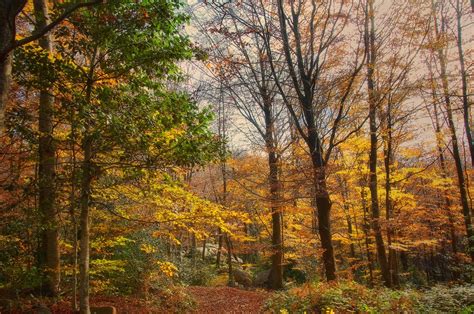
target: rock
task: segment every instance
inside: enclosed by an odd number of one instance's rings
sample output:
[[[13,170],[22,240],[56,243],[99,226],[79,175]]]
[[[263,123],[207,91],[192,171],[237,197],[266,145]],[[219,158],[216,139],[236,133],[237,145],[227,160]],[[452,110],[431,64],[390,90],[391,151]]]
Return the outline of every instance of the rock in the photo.
[[[307,281],[306,275],[305,272],[300,269],[297,268],[295,264],[289,264],[284,267],[283,275],[286,280],[290,280],[295,282],[299,284],[301,284]]]
[[[91,314],[117,314],[117,311],[115,307],[111,306],[98,306],[96,307],[91,307]]]
[[[268,285],[268,281],[270,273],[271,270],[269,269],[257,273],[253,282],[253,285],[256,287],[265,287]]]
[[[39,304],[33,307],[33,309],[35,314],[52,314],[51,310],[45,305],[43,304]]]
[[[243,262],[243,260],[239,257],[233,256],[232,258],[232,262],[239,264],[242,264]]]
[[[236,268],[232,271],[234,278],[235,282],[247,288],[252,286],[252,280],[250,275],[244,271]]]

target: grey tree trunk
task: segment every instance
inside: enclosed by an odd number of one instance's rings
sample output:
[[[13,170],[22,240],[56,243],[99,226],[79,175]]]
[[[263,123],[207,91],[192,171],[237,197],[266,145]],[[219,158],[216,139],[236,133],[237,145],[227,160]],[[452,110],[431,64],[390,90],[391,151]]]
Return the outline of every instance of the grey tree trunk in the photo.
[[[39,211],[41,216],[42,234],[42,246],[40,254],[40,265],[44,276],[42,285],[45,293],[50,296],[57,296],[59,292],[60,276],[59,224],[57,210],[55,206],[55,157],[56,151],[53,136],[54,97],[50,93],[48,89],[40,90],[39,107],[39,170],[38,174],[39,178],[38,182],[39,194]],[[36,22],[36,29],[43,29],[49,22],[48,5],[46,0],[33,0]],[[41,48],[49,54],[53,54],[53,42],[50,33],[49,33],[39,39],[39,44]]]

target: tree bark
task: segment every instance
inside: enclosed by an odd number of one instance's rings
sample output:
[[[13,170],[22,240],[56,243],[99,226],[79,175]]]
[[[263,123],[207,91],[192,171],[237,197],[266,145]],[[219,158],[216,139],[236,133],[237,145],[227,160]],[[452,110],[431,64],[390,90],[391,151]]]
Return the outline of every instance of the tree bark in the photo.
[[[391,278],[391,284],[397,288],[399,284],[398,264],[397,251],[392,248],[391,247],[393,239],[394,241],[395,233],[393,225],[393,205],[391,193],[391,168],[393,164],[393,145],[392,128],[394,127],[392,121],[392,105],[390,100],[387,105],[386,118],[386,126],[384,142],[384,157],[385,179],[385,205],[386,209],[387,231],[388,253],[389,251],[388,260],[388,266]]]
[[[227,248],[227,256],[228,276],[228,285],[231,287],[235,286],[235,282],[233,274],[232,255],[232,247],[230,239],[230,237],[227,233],[225,236],[225,240]]]
[[[326,185],[326,177],[324,165],[321,164],[322,156],[318,153],[313,153],[312,156],[314,185],[316,186],[315,200],[318,213],[318,230],[321,241],[321,245],[323,249],[323,260],[327,281],[336,280],[336,267],[334,257],[334,252],[332,242],[332,237],[330,225],[330,212],[332,205]]]
[[[25,0],[0,0],[0,52],[5,51],[14,41],[16,33],[16,25],[15,21],[17,16],[25,5],[27,1]],[[0,55],[0,136],[4,134],[5,128],[5,113],[11,81],[12,54],[10,51]]]
[[[378,199],[377,174],[377,148],[378,144],[376,118],[377,109],[374,71],[376,58],[375,37],[375,24],[374,17],[373,0],[367,0],[366,11],[367,16],[366,19],[366,50],[368,54],[367,61],[367,82],[369,102],[369,116],[370,138],[369,171],[370,169],[369,180],[369,184],[371,200],[372,224],[376,243],[377,255],[381,270],[384,284],[390,288],[391,282],[390,273],[387,260],[384,241],[380,224],[380,211]]]
[[[364,242],[366,251],[367,259],[369,274],[369,286],[372,287],[374,283],[373,270],[372,260],[372,256],[370,248],[371,244],[371,240],[369,236],[370,228],[369,213],[367,201],[366,197],[366,193],[363,188],[367,185],[365,183],[360,185],[361,191],[361,203],[363,210],[364,217],[363,229],[365,241]]]
[[[39,195],[39,209],[43,231],[42,234],[42,246],[40,254],[40,262],[44,277],[42,285],[45,293],[50,296],[57,296],[59,292],[60,276],[60,262],[58,214],[55,205],[55,155],[56,151],[53,136],[54,97],[50,93],[49,89],[44,89],[40,91],[39,106],[39,179],[38,183]],[[42,29],[50,22],[48,10],[47,1],[43,0],[33,0],[36,22],[36,29]],[[42,49],[49,54],[53,54],[53,43],[50,33],[39,39],[39,44]]]
[[[271,110],[271,105],[270,100],[266,99],[264,101],[265,131],[265,139],[268,158],[269,175],[270,195],[272,218],[272,259],[271,270],[269,276],[269,288],[274,289],[283,289],[283,259],[282,236],[281,211],[279,202],[280,192],[280,184],[278,176],[278,158],[275,145],[274,136],[274,123]]]
[[[92,181],[94,175],[92,157],[93,159],[93,138],[90,132],[90,124],[93,121],[86,121],[85,125],[84,136],[81,144],[81,148],[84,154],[82,166],[80,205],[80,247],[79,266],[80,270],[79,279],[80,283],[79,288],[79,312],[82,314],[90,314],[89,291],[89,275],[90,253],[90,204]],[[86,97],[85,95],[86,104],[90,104],[91,102],[95,65],[99,50],[96,46],[91,57],[86,86]]]
[[[89,207],[90,203],[92,176],[92,138],[88,135],[86,135],[83,140],[82,147],[84,154],[84,158],[82,166],[81,194],[80,199],[80,258],[79,256],[80,274],[79,296],[80,310],[80,314],[90,314],[89,293],[89,267],[90,253],[89,249],[90,227],[90,211]]]
[[[202,259],[204,262],[206,255],[206,248],[207,238],[204,238],[203,242],[202,251]]]

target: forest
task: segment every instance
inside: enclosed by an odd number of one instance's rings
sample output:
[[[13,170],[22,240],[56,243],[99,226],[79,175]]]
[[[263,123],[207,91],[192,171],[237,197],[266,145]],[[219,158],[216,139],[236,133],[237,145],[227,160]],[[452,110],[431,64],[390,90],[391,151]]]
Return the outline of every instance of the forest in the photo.
[[[0,313],[436,313],[474,313],[474,125],[471,109],[474,97],[474,0],[0,0]]]

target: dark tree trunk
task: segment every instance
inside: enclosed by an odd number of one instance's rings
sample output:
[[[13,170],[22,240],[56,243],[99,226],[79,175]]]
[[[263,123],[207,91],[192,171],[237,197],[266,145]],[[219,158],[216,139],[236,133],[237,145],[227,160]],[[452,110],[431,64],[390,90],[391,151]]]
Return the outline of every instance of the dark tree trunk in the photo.
[[[225,235],[225,240],[227,248],[227,256],[228,276],[228,285],[232,287],[235,286],[235,282],[233,274],[232,255],[232,247],[230,238],[228,234]]]
[[[369,114],[370,136],[370,143],[369,166],[370,173],[369,178],[369,184],[371,200],[372,222],[372,226],[374,233],[376,243],[377,255],[383,278],[384,284],[389,287],[391,286],[391,279],[380,223],[380,209],[378,199],[377,174],[377,148],[378,144],[377,133],[377,126],[376,121],[377,109],[374,72],[376,56],[375,39],[375,28],[373,4],[373,0],[367,0],[366,12],[367,16],[366,27],[366,45],[368,54],[367,63],[367,81],[369,100]]]
[[[202,251],[202,260],[205,260],[206,254],[206,248],[207,238],[204,238],[203,242]]]
[[[369,285],[372,287],[374,283],[373,270],[372,260],[372,256],[370,248],[371,244],[371,240],[369,236],[370,228],[369,216],[369,212],[366,198],[366,194],[364,190],[365,185],[361,185],[361,198],[364,217],[363,229],[365,241],[364,240],[365,245],[369,274]]]
[[[55,205],[55,154],[56,152],[53,137],[53,124],[54,98],[47,89],[40,90],[39,109],[39,179],[38,183],[39,193],[39,209],[43,231],[42,234],[42,246],[40,254],[40,265],[42,269],[44,277],[42,285],[46,294],[50,296],[55,296],[59,294],[60,272],[60,260],[58,215]],[[42,29],[50,22],[49,19],[47,3],[45,0],[34,0],[34,7],[37,29]],[[51,34],[47,34],[39,39],[39,46],[47,53],[52,54],[53,51]]]
[[[323,249],[323,262],[327,280],[330,281],[336,279],[336,267],[334,257],[334,252],[332,242],[332,237],[330,225],[330,211],[332,205],[326,185],[326,177],[324,169],[324,165],[321,165],[321,155],[315,152],[312,157],[313,167],[314,184],[316,188],[315,196],[315,200],[318,213],[318,230],[321,241],[321,245]]]
[[[16,33],[16,18],[27,2],[26,0],[0,0],[0,136],[3,135],[5,128],[5,111],[7,102],[11,79],[12,53],[9,49],[14,41]]]
[[[270,199],[272,215],[272,259],[271,270],[269,276],[269,288],[274,289],[283,289],[283,258],[281,213],[280,206],[280,184],[278,176],[278,158],[276,150],[274,135],[274,123],[271,110],[271,102],[268,97],[264,97],[265,135],[266,148],[268,156],[269,178]]]
[[[90,125],[93,121],[86,121],[83,140],[81,146],[84,155],[83,159],[82,168],[80,204],[80,247],[79,266],[80,270],[79,279],[80,283],[79,288],[79,312],[82,314],[90,314],[89,289],[90,239],[90,204],[92,181],[94,176],[93,157],[93,138],[90,133]],[[95,64],[99,52],[98,47],[96,47],[91,58],[86,87],[86,103],[91,104]]]

